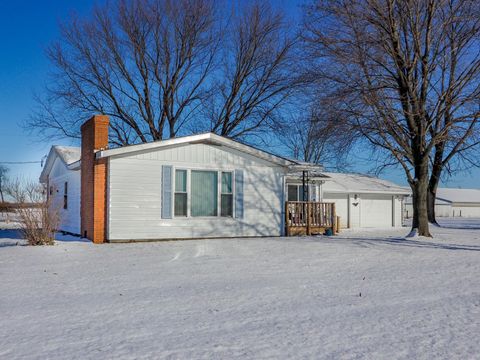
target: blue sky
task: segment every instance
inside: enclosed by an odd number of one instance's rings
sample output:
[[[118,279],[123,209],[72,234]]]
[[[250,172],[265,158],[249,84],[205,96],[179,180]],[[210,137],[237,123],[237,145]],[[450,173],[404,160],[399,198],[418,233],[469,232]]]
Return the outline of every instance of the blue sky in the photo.
[[[40,161],[53,143],[43,141],[35,135],[30,134],[20,126],[28,118],[34,106],[33,94],[41,92],[49,71],[49,64],[45,56],[45,47],[58,36],[58,23],[67,19],[73,11],[86,16],[97,1],[89,0],[66,1],[54,0],[35,1],[0,1],[0,44],[2,49],[0,59],[0,162],[13,162]],[[480,170],[477,169],[469,173],[462,173],[450,179],[446,185],[450,187],[480,187]],[[35,164],[9,165],[12,177],[38,178],[41,170],[40,163]],[[404,177],[401,171],[388,170],[380,176],[401,184],[405,184]],[[301,0],[284,0],[272,3],[286,7],[290,13],[298,13],[298,5]],[[370,169],[368,163],[364,162],[351,169],[358,172],[364,172]],[[76,145],[71,140],[55,141],[55,144]]]

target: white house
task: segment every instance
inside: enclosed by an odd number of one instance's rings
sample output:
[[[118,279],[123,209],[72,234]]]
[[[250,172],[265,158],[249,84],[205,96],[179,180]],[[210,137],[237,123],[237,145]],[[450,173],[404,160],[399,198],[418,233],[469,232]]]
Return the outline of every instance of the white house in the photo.
[[[63,146],[52,146],[42,171],[41,182],[48,183],[48,196],[52,197],[54,207],[59,210],[60,218],[60,229],[66,232],[76,234],[80,234],[80,160],[81,155],[80,148]]]
[[[437,188],[437,196],[435,204],[435,213],[436,217],[480,217],[480,189],[469,189],[447,188]],[[405,205],[405,217],[412,217],[413,213],[412,201],[411,197],[407,197]]]
[[[53,146],[50,152],[40,178],[41,182],[48,184],[49,193],[61,216],[60,230],[84,236],[95,242],[224,237],[279,236],[285,233],[285,202],[302,200],[334,202],[343,227],[376,227],[401,226],[402,197],[406,194],[404,189],[385,181],[361,175],[322,173],[321,168],[272,154],[211,133],[202,134],[112,149],[108,149],[108,116],[95,116],[82,126],[82,148]],[[309,178],[304,182],[304,170]]]
[[[340,228],[375,227],[380,228],[402,226],[403,218],[402,213],[403,199],[410,194],[408,190],[391,182],[367,175],[350,173],[338,173],[324,172],[319,166],[310,166],[309,173],[308,197],[309,201],[332,202],[336,204],[336,213],[340,218]],[[287,200],[292,201],[303,200],[302,173],[287,175]]]

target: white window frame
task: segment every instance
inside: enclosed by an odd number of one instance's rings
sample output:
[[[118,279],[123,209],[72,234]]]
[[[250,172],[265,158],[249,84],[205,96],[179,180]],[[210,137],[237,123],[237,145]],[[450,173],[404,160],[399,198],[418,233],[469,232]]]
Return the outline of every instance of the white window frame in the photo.
[[[234,189],[235,183],[234,184],[235,179],[235,175],[234,171],[226,170],[221,170],[218,175],[220,180],[218,183],[219,193],[218,197],[219,207],[218,206],[219,212],[219,216],[223,218],[233,218],[235,213],[235,187]],[[230,173],[231,177],[231,193],[224,193],[226,195],[231,195],[232,197],[232,214],[228,216],[221,216],[221,197],[223,193],[222,194],[222,173]]]
[[[176,174],[177,170],[180,171],[185,171],[186,173],[186,189],[185,193],[187,194],[187,211],[186,216],[178,216],[178,218],[184,218],[189,217],[190,208],[189,204],[190,194],[189,180],[190,181],[188,169],[178,167],[180,168],[173,168],[173,180],[172,185],[173,183],[172,210],[172,218],[176,217],[175,216],[175,195],[177,191],[176,190]],[[182,193],[184,192],[180,192],[178,193]]]
[[[296,186],[297,188],[297,201],[303,201],[300,196],[300,189],[303,188],[303,184],[299,183],[287,183],[286,186],[286,195],[287,201],[294,201],[288,199],[288,187],[291,186]],[[308,193],[309,199],[306,200],[308,201],[312,201],[314,200],[309,200],[313,198],[312,194],[315,192],[314,196],[316,199],[316,188],[317,184],[315,183],[309,183],[307,184],[309,188]]]
[[[209,166],[201,167],[178,167],[172,166],[173,170],[172,172],[173,180],[172,182],[173,186],[173,193],[171,205],[172,207],[172,219],[212,219],[216,218],[223,219],[235,219],[236,204],[235,199],[236,194],[235,189],[236,184],[235,181],[235,169],[228,168],[208,167]],[[217,216],[191,216],[191,172],[196,171],[217,172]],[[176,170],[187,170],[187,216],[175,216],[175,182]],[[222,172],[226,172],[231,173],[232,177],[232,216],[221,216],[221,176]]]

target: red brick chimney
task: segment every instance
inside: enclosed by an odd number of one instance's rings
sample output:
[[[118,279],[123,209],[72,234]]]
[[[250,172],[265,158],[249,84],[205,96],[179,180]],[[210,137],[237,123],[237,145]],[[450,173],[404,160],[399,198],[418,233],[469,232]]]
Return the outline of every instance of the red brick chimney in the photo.
[[[95,115],[87,121],[81,127],[81,199],[80,204],[81,226],[81,235],[89,239],[95,243],[103,243],[106,239],[106,217],[107,163],[106,159],[95,159],[95,152],[102,149],[106,149],[108,145],[108,137],[109,117],[104,115]]]

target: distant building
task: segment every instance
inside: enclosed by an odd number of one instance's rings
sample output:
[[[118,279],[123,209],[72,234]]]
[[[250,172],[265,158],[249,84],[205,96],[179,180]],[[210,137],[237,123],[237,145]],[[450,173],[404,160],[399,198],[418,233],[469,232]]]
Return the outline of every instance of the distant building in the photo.
[[[437,217],[480,217],[480,189],[468,189],[446,188],[439,188],[437,191],[437,196],[435,206],[435,212]],[[405,218],[411,218],[413,214],[412,198],[408,197],[405,202],[404,214]]]

